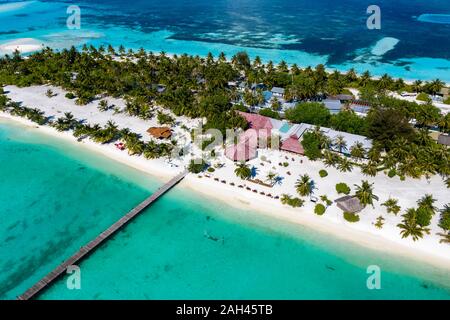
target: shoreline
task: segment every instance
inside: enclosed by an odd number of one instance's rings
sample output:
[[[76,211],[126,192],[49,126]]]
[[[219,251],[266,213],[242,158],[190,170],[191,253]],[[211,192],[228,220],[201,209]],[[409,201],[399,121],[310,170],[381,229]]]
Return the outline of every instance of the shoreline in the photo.
[[[429,252],[412,244],[404,238],[401,243],[396,239],[392,239],[381,235],[368,233],[364,229],[358,230],[345,223],[337,223],[311,213],[306,208],[298,208],[294,209],[284,205],[277,201],[249,193],[243,193],[238,189],[204,177],[201,179],[191,173],[180,183],[180,187],[199,193],[220,201],[235,208],[251,211],[277,220],[304,226],[312,230],[331,235],[341,240],[347,241],[360,247],[394,255],[400,258],[404,258],[442,269],[450,270],[450,255],[446,254],[445,250],[436,250]],[[181,168],[169,168],[157,160],[147,160],[142,157],[130,156],[126,153],[115,149],[113,145],[101,145],[87,140],[80,143],[68,132],[59,132],[49,126],[40,126],[28,120],[0,112],[0,120],[11,121],[31,128],[38,129],[43,133],[58,139],[84,146],[87,149],[145,173],[163,181],[167,180],[179,172]]]

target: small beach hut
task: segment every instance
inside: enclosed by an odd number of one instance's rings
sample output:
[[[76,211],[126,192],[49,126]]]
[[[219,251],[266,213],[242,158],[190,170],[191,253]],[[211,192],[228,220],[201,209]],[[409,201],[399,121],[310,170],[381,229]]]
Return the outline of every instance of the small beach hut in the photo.
[[[438,138],[438,143],[442,145],[449,146],[450,146],[450,135],[448,135],[440,134]]]
[[[336,203],[339,208],[345,212],[354,213],[360,212],[364,207],[360,202],[358,198],[354,196],[345,196],[343,197],[335,200]]]
[[[284,88],[278,87],[273,87],[271,91],[274,96],[280,98],[282,98],[284,96],[285,90]]]
[[[281,150],[297,154],[301,154],[302,155],[304,154],[304,150],[300,142],[298,137],[294,135],[293,135],[281,142]]]
[[[172,133],[171,129],[168,127],[152,127],[147,130],[147,131],[149,134],[158,139],[167,139],[171,137]]]

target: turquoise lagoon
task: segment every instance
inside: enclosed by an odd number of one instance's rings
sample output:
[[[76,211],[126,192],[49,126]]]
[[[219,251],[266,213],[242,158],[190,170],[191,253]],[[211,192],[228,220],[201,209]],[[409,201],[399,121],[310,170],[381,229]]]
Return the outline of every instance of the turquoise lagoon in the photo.
[[[450,270],[442,270],[420,263],[365,249],[304,227],[291,225],[253,212],[240,210],[178,186],[151,207],[81,263],[81,290],[68,290],[64,276],[41,295],[40,299],[385,299],[450,299]],[[37,130],[1,121],[0,126],[0,281],[0,299],[13,299],[67,257],[163,183],[152,177],[83,149],[75,143],[71,143],[44,135]],[[367,275],[366,270],[368,265],[377,265],[382,269],[381,290],[368,290],[366,286]],[[205,234],[220,239],[215,241],[209,239]]]
[[[223,51],[229,58],[238,51],[246,50],[252,58],[258,55],[265,61],[296,63],[302,67],[323,63],[329,67],[344,71],[354,67],[359,73],[367,70],[378,76],[387,73],[395,77],[428,80],[438,78],[450,83],[450,26],[448,19],[450,4],[447,0],[414,1],[406,0],[380,0],[376,3],[381,7],[381,30],[367,30],[367,7],[374,3],[370,0],[315,1],[305,0],[198,0],[194,2],[181,0],[135,0],[131,6],[126,0],[80,0],[75,3],[81,7],[81,30],[70,30],[66,27],[67,9],[74,1],[0,1],[0,45],[18,39],[30,38],[57,49],[86,44],[97,46],[111,44],[117,48],[120,44],[133,49],[144,48],[151,51],[205,56],[209,51],[216,56]]]

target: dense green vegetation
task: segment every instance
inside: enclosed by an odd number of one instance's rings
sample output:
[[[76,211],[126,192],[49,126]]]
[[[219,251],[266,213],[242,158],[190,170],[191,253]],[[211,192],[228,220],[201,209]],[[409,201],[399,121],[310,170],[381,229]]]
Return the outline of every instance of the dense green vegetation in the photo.
[[[392,213],[396,215],[400,212],[401,208],[398,204],[398,200],[393,198],[390,198],[383,203],[381,205],[386,207],[388,213]]]
[[[360,219],[358,214],[348,212],[344,212],[343,215],[344,219],[349,222],[351,223],[355,223],[359,221]]]
[[[325,213],[326,209],[324,205],[322,204],[316,204],[314,210],[315,214],[319,215],[323,215]]]
[[[311,195],[314,189],[314,181],[306,174],[302,175],[296,182],[296,189],[297,193],[301,196],[307,196]]]
[[[285,194],[283,194],[280,199],[281,203],[296,208],[301,207],[303,206],[305,201],[304,200],[297,197],[293,197],[289,195]]]
[[[241,179],[245,180],[250,178],[252,174],[251,168],[245,163],[239,163],[236,167],[234,171],[237,177],[241,178]]]
[[[336,184],[335,188],[338,193],[339,194],[343,194],[347,195],[350,194],[351,189],[350,188],[346,183],[339,183],[337,184]]]
[[[322,169],[322,170],[319,171],[319,174],[321,178],[323,178],[327,176],[328,176],[328,172],[327,171]]]
[[[280,117],[279,113],[269,108],[265,108],[259,111],[259,113],[260,115],[276,119],[280,119]]]
[[[366,135],[374,141],[372,149],[368,151],[359,146],[347,146],[345,141],[338,142],[350,151],[351,156],[357,160],[368,158],[370,162],[358,164],[366,175],[373,176],[379,171],[386,170],[393,176],[398,175],[403,179],[407,176],[416,178],[440,174],[446,182],[450,174],[449,151],[429,137],[429,128],[437,128],[443,132],[450,133],[450,114],[443,116],[438,109],[429,103],[421,104],[395,99],[386,95],[387,91],[403,91],[435,94],[444,86],[440,80],[424,83],[418,81],[410,85],[385,75],[379,79],[372,79],[368,72],[358,76],[353,69],[344,74],[338,72],[326,73],[323,65],[301,69],[294,65],[289,68],[283,61],[276,66],[272,63],[262,64],[260,57],[251,61],[245,52],[238,53],[228,61],[223,53],[216,60],[211,54],[204,58],[184,55],[169,57],[163,53],[156,55],[141,50],[137,52],[121,50],[117,52],[111,47],[85,47],[80,51],[73,48],[56,52],[48,48],[23,59],[18,53],[0,59],[0,84],[14,84],[20,86],[51,84],[61,87],[73,94],[77,104],[82,105],[106,95],[125,98],[127,102],[125,113],[147,119],[157,115],[161,123],[171,124],[173,119],[155,111],[154,105],[159,105],[177,115],[206,118],[205,129],[216,128],[224,132],[228,128],[246,128],[247,122],[234,111],[247,109],[243,102],[252,105],[260,103],[262,98],[261,90],[252,91],[248,88],[254,83],[261,83],[269,88],[276,86],[285,88],[285,100],[302,102],[296,107],[286,111],[286,117],[294,122],[302,122],[329,127],[345,132]],[[346,92],[348,87],[359,88],[362,99],[372,105],[366,118],[359,117],[350,110],[345,110],[333,115],[320,102],[313,102],[321,93],[332,95]],[[311,134],[305,134],[302,142],[306,155],[313,160],[323,158],[326,163],[344,172],[352,170],[353,163],[326,152],[332,144],[336,146],[337,141],[328,141],[318,130]],[[242,80],[247,87],[242,93],[237,87],[229,86],[228,82]],[[261,114],[277,117],[277,112],[270,108],[261,110]]]
[[[188,166],[188,170],[189,172],[197,174],[205,170],[207,166],[206,162],[202,159],[191,159],[189,164]]]
[[[226,83],[238,77],[238,70],[233,65],[222,60],[215,61],[211,58],[189,57],[185,55],[172,58],[162,55],[147,54],[142,50],[128,55],[117,53],[110,47],[107,54],[105,48],[85,48],[80,52],[73,48],[59,52],[47,49],[32,55],[26,60],[17,54],[0,59],[0,84],[14,84],[20,86],[38,85],[50,83],[60,86],[74,94],[78,105],[85,104],[104,94],[116,97],[124,97],[128,102],[127,113],[149,119],[152,115],[151,111],[154,103],[171,110],[174,114],[207,118],[207,127],[222,129],[247,126],[245,120],[232,111],[231,97],[233,93],[226,89]],[[157,84],[164,85],[165,91],[158,92]],[[119,58],[113,59],[113,55]]]

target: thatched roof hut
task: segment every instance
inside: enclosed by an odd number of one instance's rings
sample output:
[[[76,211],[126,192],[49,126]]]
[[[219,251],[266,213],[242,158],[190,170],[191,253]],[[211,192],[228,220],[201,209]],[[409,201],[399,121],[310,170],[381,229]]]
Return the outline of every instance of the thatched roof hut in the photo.
[[[354,196],[345,196],[343,197],[335,200],[336,203],[339,208],[345,212],[354,213],[360,212],[364,207],[360,202],[358,198]]]
[[[171,137],[172,133],[171,129],[168,127],[152,127],[147,130],[147,131],[149,134],[158,139],[167,139]]]

